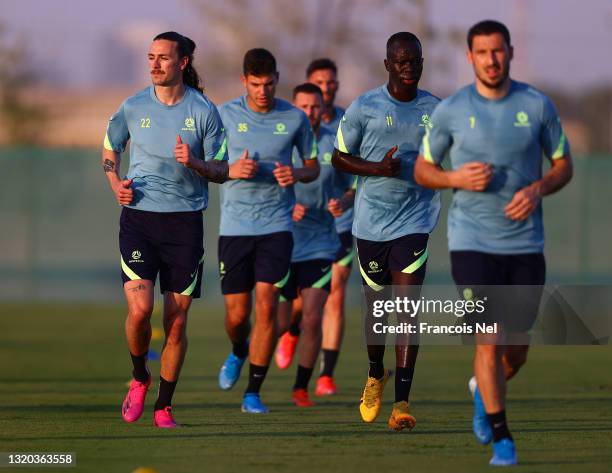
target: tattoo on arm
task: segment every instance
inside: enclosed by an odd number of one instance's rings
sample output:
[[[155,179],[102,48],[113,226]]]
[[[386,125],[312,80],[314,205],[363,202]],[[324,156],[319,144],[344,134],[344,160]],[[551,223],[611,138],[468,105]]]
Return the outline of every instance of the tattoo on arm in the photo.
[[[105,159],[103,163],[103,168],[105,173],[114,172],[115,172],[116,165],[115,162],[109,159]]]
[[[202,176],[208,179],[209,181],[217,183],[223,183],[229,179],[229,166],[227,161],[205,161],[204,164],[204,168]]]

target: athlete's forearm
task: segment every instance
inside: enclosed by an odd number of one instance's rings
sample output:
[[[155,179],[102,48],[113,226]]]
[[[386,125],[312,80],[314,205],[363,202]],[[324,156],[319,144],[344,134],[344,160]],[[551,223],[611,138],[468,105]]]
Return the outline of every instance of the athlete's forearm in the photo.
[[[542,178],[532,184],[537,190],[541,197],[555,193],[569,183],[573,175],[573,164],[571,156],[569,154],[563,157],[552,161],[552,166]]]
[[[452,171],[445,171],[440,167],[429,162],[424,159],[420,154],[415,162],[414,173],[415,182],[423,187],[431,189],[444,189],[456,187],[453,181],[453,175]]]
[[[341,207],[345,210],[350,208],[354,206],[355,190],[353,189],[349,189],[344,193],[340,199]]]
[[[212,182],[221,184],[229,179],[229,166],[227,161],[220,161],[213,160],[209,161],[200,161],[200,163],[195,169],[198,174],[202,177]]]
[[[313,159],[304,161],[304,166],[293,170],[294,174],[295,180],[304,183],[311,182],[317,179],[320,173],[320,166],[317,159]]]
[[[120,158],[120,154],[103,148],[102,155],[102,166],[112,188],[114,188],[121,180],[119,176],[121,159]]]
[[[342,152],[335,148],[332,157],[332,165],[337,169],[354,175],[365,176],[381,176],[385,175],[381,171],[379,163],[367,161],[363,158]]]

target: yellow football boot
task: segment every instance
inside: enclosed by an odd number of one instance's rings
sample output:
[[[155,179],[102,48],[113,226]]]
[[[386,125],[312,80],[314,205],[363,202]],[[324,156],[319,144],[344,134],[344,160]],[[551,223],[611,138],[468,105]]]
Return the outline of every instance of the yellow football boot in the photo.
[[[410,414],[409,409],[409,403],[406,401],[394,402],[391,415],[389,419],[388,424],[389,428],[396,431],[400,431],[405,429],[412,430],[416,424],[416,419]]]
[[[380,411],[383,392],[385,386],[390,377],[390,370],[385,369],[382,379],[377,379],[372,377],[368,377],[360,402],[360,413],[363,421],[367,423],[374,422]]]

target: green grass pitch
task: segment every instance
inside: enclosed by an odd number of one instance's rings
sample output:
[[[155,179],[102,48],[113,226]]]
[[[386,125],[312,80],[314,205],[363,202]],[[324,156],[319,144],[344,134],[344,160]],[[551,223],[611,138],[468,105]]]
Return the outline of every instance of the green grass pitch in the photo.
[[[417,426],[411,433],[389,433],[386,424],[393,398],[392,382],[388,385],[381,415],[373,425],[360,422],[357,403],[365,378],[367,363],[361,335],[358,311],[350,312],[344,348],[337,369],[339,395],[321,400],[315,408],[299,410],[289,403],[295,367],[283,372],[272,366],[261,395],[272,411],[268,416],[248,416],[239,410],[245,375],[231,392],[220,392],[215,378],[229,347],[223,331],[222,310],[209,308],[206,301],[195,302],[189,321],[189,351],[174,400],[176,417],[185,428],[163,432],[151,426],[155,388],[149,394],[145,413],[139,422],[130,425],[121,421],[120,406],[130,374],[130,362],[123,336],[124,308],[115,306],[67,305],[1,305],[0,328],[0,452],[77,452],[77,468],[64,471],[103,472],[130,472],[140,466],[154,467],[159,473],[194,472],[347,471],[476,472],[489,470],[490,447],[479,446],[471,434],[471,405],[466,385],[470,372],[472,350],[468,347],[421,347],[411,398]],[[509,421],[517,443],[520,465],[515,471],[536,472],[612,472],[612,348],[608,347],[533,347],[528,364],[509,387]],[[159,362],[150,363],[155,379],[158,374]],[[25,471],[59,471],[33,468]],[[387,365],[392,366],[392,356],[387,356]],[[159,340],[152,347],[160,351]],[[159,315],[153,325],[160,326]]]

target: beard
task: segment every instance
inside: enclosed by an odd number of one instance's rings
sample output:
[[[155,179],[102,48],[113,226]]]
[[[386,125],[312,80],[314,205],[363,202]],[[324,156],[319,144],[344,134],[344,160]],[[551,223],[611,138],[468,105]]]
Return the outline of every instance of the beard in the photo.
[[[476,74],[480,82],[488,88],[493,89],[498,89],[502,87],[505,83],[509,75],[509,64],[506,64],[504,68],[500,68],[501,73],[497,79],[492,80],[487,77],[486,72],[480,73],[477,72]]]

